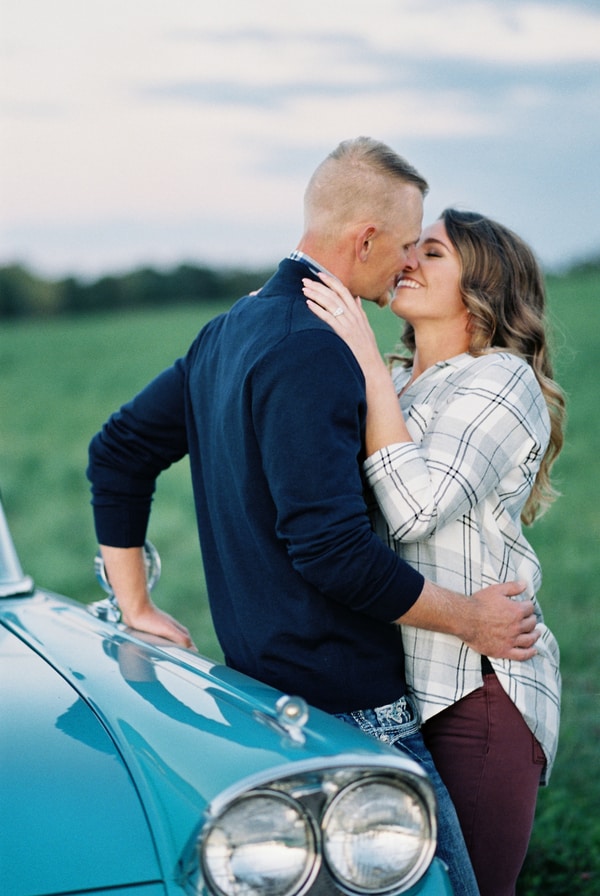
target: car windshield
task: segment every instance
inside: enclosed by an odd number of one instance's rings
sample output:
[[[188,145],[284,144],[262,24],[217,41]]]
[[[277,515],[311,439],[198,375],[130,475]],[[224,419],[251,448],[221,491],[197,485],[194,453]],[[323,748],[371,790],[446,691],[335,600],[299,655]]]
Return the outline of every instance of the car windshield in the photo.
[[[0,502],[0,597],[4,597],[31,592],[33,583],[30,577],[24,575],[15,549],[5,516],[1,501]]]

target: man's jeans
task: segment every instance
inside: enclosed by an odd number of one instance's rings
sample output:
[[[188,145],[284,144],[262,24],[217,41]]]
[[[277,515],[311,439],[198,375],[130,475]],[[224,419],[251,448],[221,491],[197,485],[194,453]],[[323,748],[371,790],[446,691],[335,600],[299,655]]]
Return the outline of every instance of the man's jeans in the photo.
[[[434,765],[432,757],[425,745],[419,729],[418,711],[409,697],[405,696],[394,703],[373,709],[362,710],[346,714],[337,714],[338,718],[360,729],[367,734],[391,745],[421,765],[427,773],[434,787],[438,808],[438,839],[436,855],[448,865],[450,879],[456,896],[479,896],[479,892],[454,806],[446,789]]]

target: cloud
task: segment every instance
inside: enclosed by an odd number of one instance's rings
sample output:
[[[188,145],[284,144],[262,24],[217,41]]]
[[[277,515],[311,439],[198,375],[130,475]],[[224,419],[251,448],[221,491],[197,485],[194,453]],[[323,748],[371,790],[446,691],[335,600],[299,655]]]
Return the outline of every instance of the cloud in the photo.
[[[218,64],[218,56],[231,62],[230,53],[242,48],[241,63],[248,53],[273,53],[272,65],[296,47],[305,55],[311,49],[342,55],[346,53],[359,58],[365,52],[393,54],[399,60],[470,60],[507,65],[522,65],[530,68],[542,64],[560,65],[584,61],[597,63],[600,59],[600,12],[594,2],[524,2],[520,0],[466,0],[449,5],[447,0],[406,0],[400,5],[392,0],[372,0],[367,12],[362,4],[347,0],[343,3],[322,4],[319,0],[304,0],[302,16],[292,23],[283,15],[280,2],[263,2],[260,7],[246,7],[247,26],[238,23],[232,28],[227,16],[227,3],[222,29],[217,28],[219,13],[210,16],[210,24],[204,29],[183,29],[169,33],[168,39],[207,48],[211,65]]]
[[[548,258],[574,250],[578,227],[600,243],[597,214],[588,209],[590,196],[599,191],[597,165],[600,122],[594,113],[600,102],[600,11],[595,3],[473,0],[373,0],[367,7],[358,0],[304,0],[302,6],[283,0],[220,0],[218,5],[178,0],[144,0],[143,6],[123,0],[52,0],[5,0],[0,66],[0,134],[4,166],[0,174],[0,261],[16,251],[52,264],[90,264],[96,250],[99,265],[112,258],[162,256],[180,249],[208,259],[233,252],[275,257],[299,236],[302,192],[313,167],[342,139],[362,132],[383,139],[403,152],[432,181],[432,206],[445,196],[503,212],[515,209]],[[555,220],[565,221],[566,237],[556,231]]]

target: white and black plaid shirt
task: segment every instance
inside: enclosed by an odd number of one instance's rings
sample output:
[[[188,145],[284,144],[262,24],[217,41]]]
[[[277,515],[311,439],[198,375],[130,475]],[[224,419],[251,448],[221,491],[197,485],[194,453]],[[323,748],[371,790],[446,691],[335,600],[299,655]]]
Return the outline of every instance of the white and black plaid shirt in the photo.
[[[498,581],[520,580],[527,583],[526,597],[534,597],[542,582],[539,561],[522,533],[520,513],[529,494],[549,437],[549,418],[543,396],[529,364],[506,352],[492,352],[476,359],[466,353],[428,369],[399,398],[414,443],[397,443],[375,453],[365,462],[365,471],[383,516],[374,511],[375,529],[401,556],[433,582],[467,595]],[[408,682],[424,721],[482,685],[481,656],[455,637],[405,626],[403,632]],[[540,637],[536,645],[538,654],[530,661],[491,660],[496,675],[542,746],[547,760],[545,778],[547,782],[555,756],[559,729],[561,682],[557,641],[545,625],[536,600]],[[410,378],[410,371],[399,367],[392,372],[399,394]]]

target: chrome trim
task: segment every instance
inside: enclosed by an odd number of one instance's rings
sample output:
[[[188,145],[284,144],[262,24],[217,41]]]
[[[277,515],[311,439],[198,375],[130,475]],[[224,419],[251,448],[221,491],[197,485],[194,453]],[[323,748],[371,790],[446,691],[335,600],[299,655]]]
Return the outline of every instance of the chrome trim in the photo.
[[[204,811],[198,828],[182,854],[179,864],[181,879],[194,885],[203,878],[197,877],[203,865],[203,841],[206,833],[231,804],[242,798],[267,789],[285,794],[300,803],[308,813],[315,814],[315,809],[308,806],[313,797],[324,801],[321,809],[316,810],[315,823],[319,833],[319,850],[321,851],[322,824],[325,817],[327,804],[347,787],[357,785],[361,780],[389,778],[413,792],[421,802],[429,823],[429,835],[419,863],[400,885],[383,891],[388,896],[397,896],[414,886],[425,874],[433,859],[437,840],[437,806],[434,791],[424,771],[407,757],[368,756],[357,754],[341,754],[324,761],[323,757],[285,764],[247,777],[218,794]],[[324,887],[336,886],[334,892],[357,896],[362,891],[347,886],[321,861],[322,872],[330,875],[330,883]]]
[[[32,577],[24,575],[8,526],[2,505],[0,500],[0,598],[22,596],[32,593],[35,587]]]

